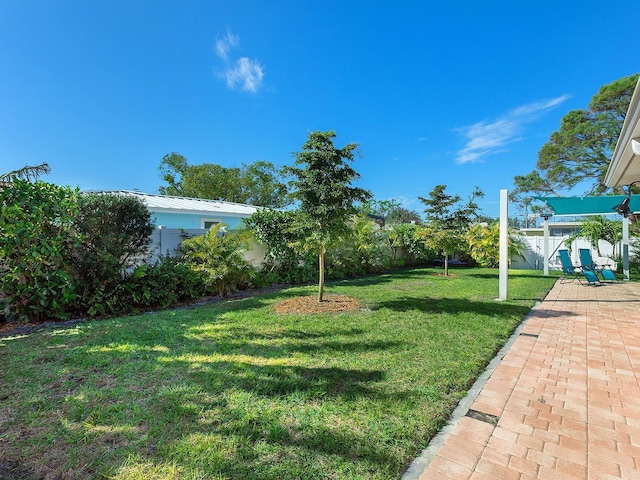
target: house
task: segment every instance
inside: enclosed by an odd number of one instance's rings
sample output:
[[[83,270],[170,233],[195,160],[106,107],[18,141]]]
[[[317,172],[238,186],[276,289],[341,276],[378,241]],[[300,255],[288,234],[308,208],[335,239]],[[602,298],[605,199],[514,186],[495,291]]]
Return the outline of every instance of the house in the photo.
[[[248,218],[261,207],[222,201],[150,194],[134,191],[122,190],[102,191],[91,191],[86,193],[113,194],[139,198],[146,206],[156,227],[151,236],[151,246],[148,259],[152,261],[163,255],[176,255],[179,251],[179,247],[184,238],[203,234],[211,227],[222,222],[231,230],[243,228],[242,219]],[[257,266],[263,262],[265,257],[265,247],[254,240],[249,251],[244,253],[245,258]]]
[[[627,113],[605,179],[605,183],[608,187],[627,186],[640,182],[640,79],[633,93]]]
[[[579,232],[582,224],[582,222],[553,222],[549,224],[549,236],[564,236],[568,237]],[[542,237],[544,229],[541,226],[536,228],[521,228],[520,231],[523,236],[535,237],[538,236]]]
[[[216,224],[223,223],[231,229],[242,228],[242,218],[248,218],[261,207],[218,200],[211,200],[153,194],[124,190],[113,190],[111,191],[93,191],[87,193],[99,193],[114,194],[135,197],[141,199],[151,214],[153,223],[158,227],[163,226],[167,228],[188,229],[207,229]]]
[[[604,183],[609,187],[627,186],[627,197],[619,204],[612,208],[623,215],[623,234],[622,247],[623,275],[625,280],[629,280],[629,251],[630,247],[629,240],[629,217],[633,216],[636,222],[639,211],[637,198],[638,194],[632,197],[631,186],[640,183],[640,78],[634,91],[614,152],[605,177]]]

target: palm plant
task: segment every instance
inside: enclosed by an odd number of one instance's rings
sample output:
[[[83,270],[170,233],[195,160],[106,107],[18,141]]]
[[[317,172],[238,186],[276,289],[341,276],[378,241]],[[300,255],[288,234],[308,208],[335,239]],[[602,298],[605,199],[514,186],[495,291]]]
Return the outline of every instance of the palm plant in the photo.
[[[50,167],[46,162],[39,165],[31,166],[26,166],[20,169],[8,172],[0,175],[0,183],[10,183],[18,179],[23,179],[31,182],[37,180],[41,175],[50,173]]]

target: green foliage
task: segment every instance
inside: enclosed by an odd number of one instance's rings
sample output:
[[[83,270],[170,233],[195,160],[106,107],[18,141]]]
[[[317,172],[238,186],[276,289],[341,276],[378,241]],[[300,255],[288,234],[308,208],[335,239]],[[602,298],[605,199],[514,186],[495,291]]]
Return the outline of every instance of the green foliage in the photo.
[[[365,215],[355,215],[352,221],[354,251],[356,255],[357,262],[364,272],[369,273],[379,272],[388,269],[392,264],[392,254],[387,237],[387,232]]]
[[[489,225],[478,224],[470,228],[467,233],[466,238],[470,248],[470,254],[473,259],[480,267],[497,268],[499,265],[500,223],[494,223]],[[514,256],[520,255],[525,247],[521,240],[516,237],[510,236],[508,239],[508,256],[509,260]]]
[[[0,175],[0,184],[13,182],[16,180],[21,179],[29,181],[36,181],[40,175],[50,173],[50,166],[46,163],[41,163],[43,164],[32,166],[26,166],[20,169],[16,170]]]
[[[161,194],[209,199],[220,199],[231,202],[244,203],[273,208],[279,208],[290,204],[286,185],[283,181],[283,172],[271,163],[264,161],[257,161],[249,165],[243,164],[241,168],[228,168],[217,164],[205,163],[198,165],[189,165],[187,159],[174,151],[164,156],[159,167],[163,180],[168,184],[159,188]]]
[[[293,198],[299,201],[300,216],[296,218],[298,239],[294,246],[300,251],[317,253],[319,260],[319,288],[318,301],[322,301],[324,281],[324,258],[327,247],[340,241],[349,231],[348,221],[352,215],[356,213],[356,203],[368,201],[371,196],[370,192],[351,185],[360,175],[348,164],[354,160],[358,144],[352,143],[340,149],[334,146],[333,140],[337,135],[332,131],[322,132],[316,131],[310,133],[301,151],[295,154],[295,167],[290,167],[286,170],[293,178],[292,183],[294,187]]]
[[[550,195],[561,196],[579,186],[585,188],[585,194],[605,194],[609,189],[604,183],[604,178],[623,123],[629,103],[638,79],[637,74],[614,81],[600,88],[599,92],[592,98],[588,109],[571,111],[563,117],[560,129],[552,134],[549,140],[539,151],[536,169],[529,174],[515,177],[516,188],[512,193],[517,197],[537,195]]]
[[[418,197],[426,206],[425,211],[427,222],[426,228],[420,231],[420,235],[427,247],[437,251],[443,255],[445,260],[445,275],[448,275],[448,260],[451,255],[467,253],[466,233],[472,224],[478,219],[479,207],[475,200],[483,197],[484,193],[477,186],[469,197],[466,203],[461,204],[461,197],[457,195],[450,195],[446,193],[446,185],[436,185],[427,198]]]
[[[387,232],[364,214],[357,214],[350,220],[351,234],[344,237],[342,242],[337,246],[333,248],[327,258],[327,277],[334,279],[353,277],[384,271],[390,268],[392,264],[392,252],[387,239]]]
[[[436,252],[425,244],[422,233],[425,227],[415,224],[397,224],[387,228],[387,237],[389,245],[392,251],[392,264],[399,266],[413,266],[426,265],[436,259]]]
[[[167,308],[179,302],[201,297],[206,293],[203,272],[193,269],[178,258],[165,256],[152,264],[143,264],[138,266],[120,282],[115,287],[112,294],[102,302],[92,308],[92,314],[101,313],[133,312],[150,308]]]
[[[74,288],[68,267],[75,244],[75,238],[72,232],[73,221],[77,214],[76,199],[78,192],[67,187],[61,187],[40,181],[33,183],[24,180],[16,179],[8,185],[0,186],[0,203],[2,210],[0,221],[0,293],[0,307],[7,317],[25,320],[49,317],[62,318],[66,316],[65,306],[74,299]]]
[[[391,199],[389,200],[371,200],[359,206],[359,210],[364,213],[383,217],[386,225],[408,224],[413,222],[418,224],[423,222],[418,212],[412,211],[405,208],[395,199]]]
[[[591,244],[597,251],[600,257],[599,240],[604,240],[613,246],[613,256],[616,256],[615,248],[617,243],[622,239],[622,221],[618,220],[609,220],[601,215],[587,217],[583,222],[581,226],[580,231],[570,237],[564,242],[565,246],[570,250],[573,243],[577,238],[584,238],[589,240]]]
[[[83,194],[78,197],[79,212],[74,221],[74,227],[81,237],[81,241],[74,255],[74,269],[78,284],[78,299],[76,306],[78,311],[86,310],[91,314],[109,314],[121,311],[122,301],[117,298],[119,294],[126,286],[122,285],[126,270],[133,267],[134,261],[142,259],[146,256],[150,242],[150,236],[154,229],[148,209],[138,198],[107,194]]]
[[[254,268],[245,259],[242,253],[248,249],[250,241],[250,232],[244,231],[225,233],[223,224],[217,224],[209,230],[206,234],[188,239],[183,241],[181,247],[184,253],[184,259],[194,269],[203,273],[205,284],[210,291],[222,296],[249,284],[255,274]]]
[[[266,259],[262,277],[265,283],[305,283],[316,277],[318,273],[313,254],[306,252],[298,252],[292,246],[298,242],[295,226],[298,213],[294,211],[284,211],[265,209],[259,209],[248,219],[243,220],[257,240],[266,247]]]

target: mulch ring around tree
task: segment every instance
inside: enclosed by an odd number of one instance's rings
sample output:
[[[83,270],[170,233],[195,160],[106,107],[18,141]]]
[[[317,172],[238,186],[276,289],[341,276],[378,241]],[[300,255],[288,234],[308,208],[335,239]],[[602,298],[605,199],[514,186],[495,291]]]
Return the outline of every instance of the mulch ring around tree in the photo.
[[[317,296],[303,296],[291,298],[277,304],[274,309],[277,314],[305,314],[328,313],[337,313],[358,310],[361,308],[359,301],[350,297],[339,295],[325,295],[322,302],[317,302]]]

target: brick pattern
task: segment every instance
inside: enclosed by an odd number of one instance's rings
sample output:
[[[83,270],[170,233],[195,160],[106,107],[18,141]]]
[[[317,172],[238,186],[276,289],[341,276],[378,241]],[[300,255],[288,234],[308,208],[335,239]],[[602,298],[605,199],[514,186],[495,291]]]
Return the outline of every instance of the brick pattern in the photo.
[[[518,337],[476,398],[470,409],[500,417],[497,426],[468,417],[462,418],[421,476],[420,480],[447,479],[499,480],[554,479],[640,479],[640,283],[608,284],[596,287],[585,287],[575,281],[563,284],[557,282],[544,301],[534,309]]]

